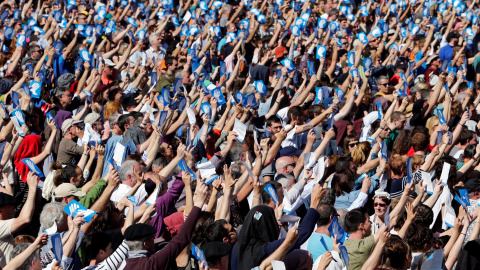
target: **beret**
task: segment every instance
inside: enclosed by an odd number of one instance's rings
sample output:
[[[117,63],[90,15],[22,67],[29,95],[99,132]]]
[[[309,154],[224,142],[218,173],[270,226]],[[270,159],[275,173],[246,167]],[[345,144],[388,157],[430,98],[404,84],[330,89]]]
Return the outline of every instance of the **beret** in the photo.
[[[231,250],[231,245],[227,243],[220,242],[216,241],[218,242],[210,242],[205,244],[200,247],[203,251],[207,262],[212,262],[212,260],[214,260],[230,254]]]
[[[150,225],[141,223],[142,224],[134,224],[128,227],[125,231],[124,236],[125,240],[140,240],[148,236],[152,236],[153,235],[157,232],[156,228]]]
[[[15,201],[14,197],[8,194],[0,192],[0,206],[10,205],[15,203]]]

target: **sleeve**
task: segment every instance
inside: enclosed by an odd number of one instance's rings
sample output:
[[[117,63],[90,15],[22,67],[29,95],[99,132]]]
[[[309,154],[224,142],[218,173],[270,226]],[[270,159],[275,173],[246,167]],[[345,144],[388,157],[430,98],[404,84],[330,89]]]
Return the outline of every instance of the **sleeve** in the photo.
[[[178,179],[173,182],[172,186],[167,193],[162,196],[158,197],[156,203],[156,211],[157,215],[152,219],[151,225],[157,228],[157,232],[156,236],[159,237],[163,232],[163,218],[167,216],[171,209],[175,207],[175,204],[182,193],[185,186],[182,180]]]
[[[71,154],[82,155],[83,153],[83,147],[77,145],[75,142],[71,141],[64,144],[64,151],[67,153]]]
[[[348,211],[350,211],[357,208],[362,207],[366,202],[368,198],[368,195],[362,192],[360,192],[355,200],[350,206],[348,209]]]
[[[304,186],[303,191],[295,202],[295,203],[292,204],[292,210],[290,211],[295,211],[299,207],[309,198],[312,191],[313,187],[315,183],[316,182],[312,181],[311,182]]]
[[[0,239],[2,239],[4,238],[12,235],[11,230],[12,224],[14,220],[15,219],[8,219],[10,220],[2,221],[0,223]]]
[[[154,267],[151,269],[166,270],[171,261],[174,261],[176,258],[191,241],[193,230],[197,220],[198,216],[201,211],[201,209],[195,206],[194,206],[188,216],[184,223],[180,228],[179,232],[163,249],[153,255],[148,259],[150,264]]]
[[[118,265],[126,259],[129,249],[126,241],[124,240],[120,246],[106,259],[98,265],[96,269],[99,270],[116,270]]]
[[[101,195],[107,185],[107,182],[102,178],[91,188],[85,196],[80,199],[79,203],[85,207],[90,208],[96,201]]]

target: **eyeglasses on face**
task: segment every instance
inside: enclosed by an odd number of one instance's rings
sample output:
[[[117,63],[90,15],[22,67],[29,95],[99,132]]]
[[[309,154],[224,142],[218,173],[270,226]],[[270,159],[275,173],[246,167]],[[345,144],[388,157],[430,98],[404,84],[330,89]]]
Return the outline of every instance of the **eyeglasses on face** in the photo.
[[[384,203],[374,203],[374,207],[381,206],[379,207],[384,207],[388,206]]]
[[[350,147],[354,147],[358,145],[358,142],[352,142],[348,144]]]

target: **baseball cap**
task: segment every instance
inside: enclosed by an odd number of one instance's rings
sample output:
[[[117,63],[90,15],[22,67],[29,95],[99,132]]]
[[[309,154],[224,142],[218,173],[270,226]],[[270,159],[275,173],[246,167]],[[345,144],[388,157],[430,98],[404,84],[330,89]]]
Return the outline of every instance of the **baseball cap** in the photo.
[[[431,62],[435,60],[439,57],[439,56],[435,54],[431,56],[427,59],[426,64],[429,65],[430,65]]]
[[[282,46],[278,47],[275,50],[275,55],[277,59],[280,58],[282,58],[284,56],[284,52],[287,51],[286,47]]]
[[[89,13],[86,11],[83,11],[81,12],[78,13],[86,16],[89,16]]]
[[[86,193],[78,190],[75,185],[68,183],[64,183],[60,185],[54,190],[55,196],[57,198],[61,198],[71,196],[82,197],[86,195]]]
[[[100,117],[100,114],[99,114],[95,112],[92,112],[88,114],[85,118],[84,122],[90,124],[90,125],[97,121]]]
[[[304,151],[293,146],[288,146],[283,148],[279,151],[279,156],[299,156]]]
[[[75,120],[71,118],[67,119],[62,123],[62,124],[61,128],[63,133],[66,133],[68,129],[69,128],[76,124],[83,123],[83,121],[81,120]]]

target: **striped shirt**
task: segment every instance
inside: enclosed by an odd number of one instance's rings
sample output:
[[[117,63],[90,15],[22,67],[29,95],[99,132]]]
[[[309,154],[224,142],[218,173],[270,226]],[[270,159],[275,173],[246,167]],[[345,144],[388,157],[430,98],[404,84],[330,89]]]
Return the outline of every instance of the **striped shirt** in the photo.
[[[99,264],[96,265],[83,268],[82,270],[88,270],[92,269],[101,270],[116,270],[118,265],[124,261],[126,259],[129,249],[126,241],[124,240],[120,246],[106,259]]]

